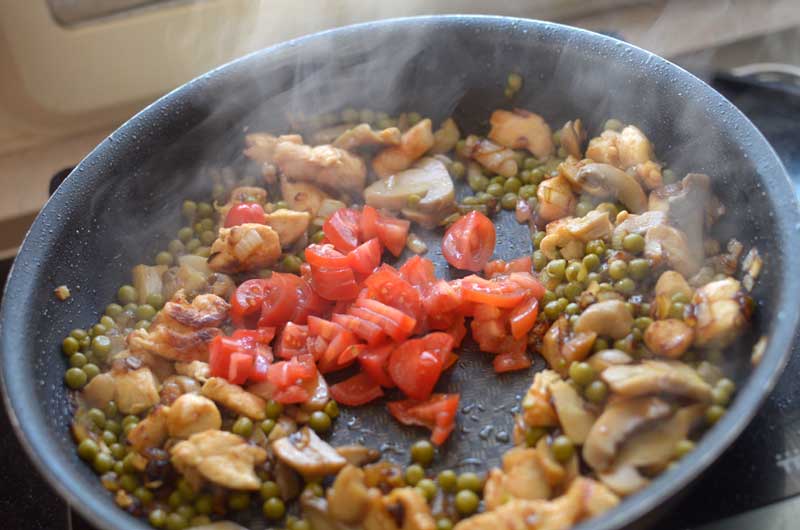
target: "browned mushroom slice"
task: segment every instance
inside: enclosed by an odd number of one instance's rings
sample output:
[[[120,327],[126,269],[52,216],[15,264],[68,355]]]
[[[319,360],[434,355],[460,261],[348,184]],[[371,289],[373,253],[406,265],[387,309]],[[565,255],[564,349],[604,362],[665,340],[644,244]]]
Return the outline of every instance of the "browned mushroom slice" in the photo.
[[[526,148],[539,159],[544,159],[553,154],[555,148],[552,138],[552,131],[543,118],[537,114],[521,109],[515,109],[514,111],[498,110],[494,111],[490,118],[491,130],[488,136],[491,140],[505,147],[512,149]]]
[[[692,276],[700,269],[702,256],[698,256],[692,253],[686,235],[679,230],[667,225],[659,225],[649,228],[645,236],[645,247],[644,252],[645,256],[653,261],[655,265],[666,264],[686,277]]]
[[[362,445],[346,445],[336,447],[336,451],[347,460],[349,464],[359,467],[375,462],[380,459],[381,453],[376,449],[366,447]]]
[[[609,164],[593,163],[585,165],[579,169],[575,177],[582,190],[594,196],[603,198],[608,197],[615,197],[632,213],[638,214],[647,210],[647,198],[641,186],[636,179],[624,171]]]
[[[629,465],[625,466],[620,465],[604,472],[598,473],[598,478],[609,488],[616,494],[624,496],[630,495],[645,488],[649,485],[650,480],[640,474],[638,470],[634,467]]]
[[[664,212],[656,211],[647,211],[641,214],[631,214],[627,212],[621,212],[616,219],[617,225],[613,232],[617,237],[631,233],[644,235],[650,228],[661,225],[666,224],[667,220],[667,216]]]
[[[606,350],[602,350],[589,357],[587,361],[594,370],[599,373],[611,366],[628,364],[633,362],[633,358],[628,354],[620,350],[614,349],[608,349]]]
[[[369,124],[362,123],[341,133],[332,143],[333,146],[341,149],[352,150],[364,146],[395,146],[401,143],[401,133],[398,128],[392,127],[377,131],[373,130]]]
[[[532,500],[549,498],[551,494],[551,487],[544,475],[540,461],[539,455],[536,449],[515,447],[504,453],[502,460],[503,470],[495,468],[490,471],[484,487],[484,501],[487,510],[491,510],[513,499],[525,499]]]
[[[576,444],[583,444],[587,437],[596,419],[595,415],[587,409],[586,404],[583,399],[571,385],[564,381],[558,381],[550,386],[550,391],[559,422],[564,433]]]
[[[601,378],[606,382],[614,393],[627,397],[631,397],[658,394],[668,394],[684,397],[705,403],[711,400],[711,388],[697,373],[693,368],[681,362],[675,361],[665,361],[645,360],[638,364],[613,366],[608,368],[601,374]]]
[[[688,349],[691,345],[694,337],[694,330],[682,320],[675,319],[657,320],[649,325],[644,334],[644,341],[647,347],[655,354],[675,359],[681,357]]]
[[[616,339],[624,338],[631,331],[633,324],[633,318],[625,303],[619,300],[605,300],[591,305],[583,311],[576,322],[574,328],[575,332],[593,332],[600,336],[607,336]]]
[[[427,157],[418,161],[412,168],[399,172],[381,180],[376,181],[364,190],[364,197],[367,204],[375,207],[398,211],[409,206],[409,197],[414,195],[420,198],[414,207],[421,212],[432,214],[442,212],[446,214],[455,207],[455,194],[452,180],[444,164],[435,158]]]
[[[706,408],[704,404],[694,404],[680,409],[668,419],[657,422],[630,437],[621,447],[615,461],[615,465],[642,467],[666,464],[675,457],[675,447],[681,440],[686,439],[694,425],[703,418]]]
[[[562,127],[560,137],[561,146],[565,149],[568,154],[576,159],[581,159],[583,155],[582,149],[583,143],[586,139],[586,132],[583,127],[582,122],[579,118],[574,121],[570,120]]]
[[[656,210],[666,213],[670,224],[681,230],[687,236],[688,244],[693,255],[703,257],[704,226],[707,226],[706,217],[712,195],[710,178],[707,174],[691,173],[685,176],[682,181],[653,190],[649,198],[649,210]]]
[[[332,518],[345,523],[356,523],[362,519],[369,505],[369,498],[363,470],[349,464],[340,470],[333,484],[327,491],[328,513]]]
[[[385,177],[406,169],[425,154],[434,144],[434,135],[432,131],[432,124],[430,119],[424,119],[403,134],[399,145],[385,148],[374,157],[372,163],[373,169],[378,176]]]
[[[317,436],[315,432],[307,427],[305,427],[299,431],[291,435],[277,440],[272,443],[272,449],[280,460],[306,477],[317,477],[336,473],[348,463],[335,449]]]
[[[662,400],[654,397],[645,397],[626,400],[622,400],[609,403],[601,415],[594,424],[587,437],[582,452],[584,459],[588,465],[599,472],[608,470],[612,465],[619,446],[634,432],[650,422],[668,416],[671,411],[670,406]],[[615,368],[611,367],[606,372]]]
[[[742,332],[748,321],[752,310],[750,300],[741,289],[741,283],[732,278],[728,278],[709,283],[697,290],[692,300],[692,307],[695,320],[695,344],[699,346],[708,346],[723,347],[727,345]]]

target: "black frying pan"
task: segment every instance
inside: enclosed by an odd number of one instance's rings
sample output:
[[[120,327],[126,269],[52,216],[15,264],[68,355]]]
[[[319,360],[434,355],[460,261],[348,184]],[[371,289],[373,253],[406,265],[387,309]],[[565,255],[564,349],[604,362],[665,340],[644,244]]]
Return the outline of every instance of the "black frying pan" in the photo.
[[[608,116],[639,125],[654,142],[660,155],[676,172],[701,171],[713,175],[715,188],[730,212],[718,228],[720,237],[735,236],[760,248],[766,264],[754,296],[758,302],[753,333],[727,354],[740,390],[728,413],[678,466],[611,512],[583,526],[596,529],[642,526],[665,502],[695,479],[747,425],[783,367],[797,320],[796,302],[800,293],[800,267],[795,256],[800,220],[792,188],[776,155],[752,124],[720,95],[688,73],[651,54],[611,38],[555,24],[505,18],[456,16],[403,19],[353,26],[293,41],[247,56],[195,80],[148,107],[98,146],[71,174],[42,211],[25,240],[7,284],[2,310],[2,376],[9,415],[37,468],[72,505],[99,527],[134,529],[148,528],[116,507],[91,470],[78,459],[69,433],[70,405],[62,377],[67,363],[58,346],[69,329],[94,323],[121,283],[128,281],[131,266],[154,254],[180,225],[176,206],[183,197],[208,194],[208,181],[198,176],[215,166],[231,165],[248,172],[241,155],[243,129],[286,131],[286,113],[312,114],[352,106],[388,111],[414,110],[437,119],[453,114],[463,131],[484,131],[491,109],[508,105],[502,94],[507,73],[521,71],[526,83],[514,103],[541,113],[553,125],[580,116],[594,134]],[[489,360],[467,347],[458,366],[439,386],[462,392],[459,430],[446,445],[440,464],[461,469],[494,465],[507,447],[513,409],[530,380],[530,374],[493,375]],[[399,428],[379,405],[342,414],[332,442],[359,441],[384,449],[389,458],[403,459],[403,447],[424,433]],[[506,215],[500,221],[497,257],[509,258],[530,251],[529,234]],[[755,337],[766,333],[771,339],[759,367],[749,369],[749,353]],[[64,303],[56,300],[51,291],[59,284],[69,285],[74,296]],[[446,274],[435,238],[429,254]]]

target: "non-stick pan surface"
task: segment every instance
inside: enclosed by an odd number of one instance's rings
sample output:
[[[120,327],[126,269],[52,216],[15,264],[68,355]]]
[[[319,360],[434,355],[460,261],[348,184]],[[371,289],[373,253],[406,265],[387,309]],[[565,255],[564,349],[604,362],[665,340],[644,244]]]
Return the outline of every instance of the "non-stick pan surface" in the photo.
[[[585,528],[618,528],[634,525],[684,487],[714,460],[747,425],[784,364],[797,318],[795,305],[800,289],[800,267],[794,257],[800,224],[794,195],[777,156],[749,121],[716,92],[683,70],[637,48],[603,36],[555,24],[505,18],[458,16],[392,20],[355,26],[311,36],[258,52],[214,71],[169,94],[132,119],[94,150],[55,193],[30,230],[8,281],[2,311],[2,377],[10,418],[37,468],[72,505],[100,527],[123,529],[148,527],[119,510],[88,467],[77,458],[69,433],[70,399],[61,379],[67,362],[59,350],[60,339],[71,329],[94,323],[121,283],[128,281],[131,266],[154,254],[180,225],[177,206],[184,197],[202,198],[209,190],[205,174],[224,165],[258,174],[243,162],[241,154],[243,130],[286,131],[286,114],[325,112],[351,106],[388,111],[414,110],[437,119],[453,114],[463,131],[483,132],[491,109],[509,106],[502,93],[508,72],[522,72],[526,83],[512,104],[539,112],[554,125],[580,116],[594,135],[608,116],[639,125],[654,142],[658,153],[676,172],[701,171],[713,176],[715,189],[729,208],[718,232],[759,247],[766,264],[754,296],[758,302],[753,333],[726,355],[741,388],[729,412],[679,465],[607,515],[586,524]],[[508,446],[514,408],[530,380],[531,374],[493,375],[490,359],[467,346],[457,367],[437,387],[462,393],[457,431],[443,449],[439,465],[464,469],[491,466]],[[341,414],[332,442],[360,442],[383,449],[390,458],[402,459],[405,446],[424,433],[398,427],[379,404]],[[510,258],[530,251],[529,233],[505,214],[499,220],[497,257]],[[748,351],[760,334],[771,338],[760,366],[750,370]],[[448,274],[435,237],[428,242],[440,273]],[[67,284],[74,296],[59,303],[51,292],[59,284]]]

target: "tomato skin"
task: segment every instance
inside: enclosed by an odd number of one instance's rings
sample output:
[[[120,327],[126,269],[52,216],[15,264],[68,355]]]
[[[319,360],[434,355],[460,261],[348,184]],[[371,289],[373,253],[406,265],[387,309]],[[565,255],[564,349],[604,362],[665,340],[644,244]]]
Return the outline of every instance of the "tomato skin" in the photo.
[[[469,301],[501,308],[510,308],[515,307],[524,299],[526,294],[525,290],[516,283],[509,280],[497,279],[487,280],[474,275],[470,275],[462,280],[461,284],[462,294],[465,300]]]
[[[330,395],[339,403],[348,406],[359,406],[374,400],[383,396],[383,392],[380,386],[372,380],[368,374],[362,372],[330,387]]]
[[[476,272],[480,271],[486,264],[494,251],[496,240],[496,232],[492,221],[480,212],[473,211],[458,220],[449,227],[442,240],[442,247],[443,255],[450,265],[456,268]]]
[[[331,242],[336,249],[342,252],[348,252],[356,248],[359,242],[359,236],[360,214],[358,211],[346,208],[341,208],[335,212],[324,223],[322,229],[325,235]]]
[[[509,315],[509,319],[512,336],[516,339],[523,339],[533,327],[538,316],[539,310],[539,300],[535,297],[531,296],[528,300],[514,308]]]
[[[306,248],[304,253],[306,258],[307,263],[313,267],[330,268],[341,268],[350,266],[350,260],[349,256],[340,252],[331,244],[311,244]]]
[[[352,300],[358,295],[360,289],[357,283],[352,269],[348,267],[333,269],[327,269],[312,267],[312,284],[315,292],[323,298],[331,301]]]
[[[388,372],[394,383],[411,399],[424,400],[429,397],[442,371],[443,364],[443,358],[438,352],[427,349],[423,339],[410,339],[399,345],[392,353],[389,359]]]
[[[389,358],[397,345],[392,343],[376,347],[371,347],[360,353],[358,359],[362,370],[370,376],[373,381],[385,388],[393,388],[396,386],[387,372]]]
[[[363,274],[370,274],[380,265],[381,261],[382,248],[380,242],[377,238],[373,238],[362,244],[347,254],[348,265],[353,268],[356,272]]]
[[[228,228],[246,223],[256,223],[263,224],[265,221],[265,213],[261,205],[254,203],[241,203],[231,207],[226,216],[224,223],[224,227]]]
[[[387,403],[388,410],[398,421],[406,425],[426,427],[432,431],[431,440],[435,445],[441,445],[446,441],[450,434],[454,430],[457,411],[460,398],[460,394],[433,394],[428,401],[404,400]]]

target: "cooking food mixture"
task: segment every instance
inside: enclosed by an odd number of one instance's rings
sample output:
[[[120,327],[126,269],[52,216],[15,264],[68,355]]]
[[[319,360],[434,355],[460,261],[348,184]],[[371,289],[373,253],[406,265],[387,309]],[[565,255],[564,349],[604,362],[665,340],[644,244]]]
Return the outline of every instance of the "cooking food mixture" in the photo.
[[[376,111],[348,109],[297,124],[302,134],[247,133],[243,153],[262,172],[258,179],[226,170],[213,174],[213,202],[184,201],[185,225],[152,264],[139,264],[95,326],[73,330],[61,345],[71,364],[64,381],[77,394],[73,430],[79,456],[92,466],[121,508],[170,530],[231,520],[237,512],[259,506],[268,525],[298,530],[428,530],[563,529],[611,509],[691,451],[702,432],[721,418],[735,390],[722,368],[723,351],[746,329],[753,304],[748,294],[762,265],[757,252],[734,240],[719,243],[708,232],[725,208],[712,193],[709,176],[691,173],[680,179],[660,162],[643,130],[610,118],[590,141],[578,118],[553,131],[541,116],[526,110],[494,110],[484,136],[463,133],[452,118],[437,125],[413,112],[393,117]],[[473,340],[497,372],[530,370],[531,383],[514,420],[513,447],[504,454],[500,466],[479,473],[429,470],[455,431],[460,394],[434,392],[441,373],[457,369],[463,341]],[[428,428],[431,437],[412,444],[405,467],[383,460],[378,449],[356,445],[332,447],[324,438],[335,426],[340,407],[354,407],[385,399],[386,413],[404,425]],[[497,215],[512,215],[529,226],[533,250],[510,261],[493,260]],[[437,277],[420,234],[439,231],[451,278]],[[523,80],[511,73],[506,91],[512,97]],[[532,357],[543,356],[548,368],[533,374]],[[230,521],[213,528],[240,528]]]

